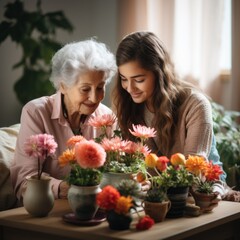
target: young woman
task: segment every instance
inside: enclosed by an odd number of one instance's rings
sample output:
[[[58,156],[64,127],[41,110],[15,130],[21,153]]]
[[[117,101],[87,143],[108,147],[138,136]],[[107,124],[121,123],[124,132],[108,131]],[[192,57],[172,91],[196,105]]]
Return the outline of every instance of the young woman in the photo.
[[[14,163],[11,169],[11,176],[17,198],[21,205],[22,196],[24,192],[26,184],[25,176],[30,175],[34,175],[37,171],[37,166],[36,162],[29,158],[24,151],[24,144],[29,136],[42,133],[52,134],[58,145],[56,152],[56,158],[50,160],[46,163],[43,171],[52,177],[51,184],[55,198],[66,198],[68,190],[68,185],[62,180],[69,172],[71,168],[65,167],[59,167],[58,158],[66,148],[66,143],[68,139],[74,135],[79,134],[83,135],[86,139],[92,139],[94,135],[92,127],[86,124],[87,120],[92,116],[107,114],[112,114],[112,111],[106,106],[101,103],[105,94],[105,86],[111,79],[116,71],[116,67],[114,55],[108,50],[105,44],[92,40],[88,40],[67,44],[54,55],[52,59],[52,74],[50,79],[55,87],[57,92],[51,96],[45,96],[31,101],[23,107],[21,117],[21,126],[16,146]]]
[[[149,141],[148,144],[153,151],[159,156],[164,155],[169,157],[173,154],[178,152],[182,153],[186,156],[191,155],[200,155],[222,166],[216,148],[213,132],[213,125],[211,105],[207,97],[200,90],[179,78],[175,71],[169,55],[163,44],[157,36],[151,32],[136,32],[126,36],[119,44],[116,55],[116,60],[118,68],[118,75],[116,84],[113,93],[113,103],[117,116],[119,125],[125,138],[131,139],[128,129],[132,128],[132,124],[141,124],[153,127],[157,130],[157,136]],[[224,184],[217,187],[223,196],[226,193]],[[222,180],[225,181],[225,174],[222,174]]]

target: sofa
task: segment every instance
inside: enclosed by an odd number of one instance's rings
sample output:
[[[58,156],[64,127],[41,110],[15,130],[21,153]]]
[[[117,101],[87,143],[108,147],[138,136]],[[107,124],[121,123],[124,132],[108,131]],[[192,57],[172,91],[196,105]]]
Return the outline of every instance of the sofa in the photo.
[[[10,175],[10,171],[9,169],[13,161],[16,142],[20,126],[20,124],[16,124],[14,125],[0,128],[0,211],[6,210],[15,207],[16,203],[16,199],[11,181]]]

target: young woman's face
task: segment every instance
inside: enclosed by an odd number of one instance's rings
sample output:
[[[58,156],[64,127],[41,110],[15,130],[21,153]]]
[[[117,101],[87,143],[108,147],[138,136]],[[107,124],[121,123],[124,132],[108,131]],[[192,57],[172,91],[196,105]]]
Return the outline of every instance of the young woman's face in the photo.
[[[118,69],[121,80],[122,87],[130,94],[132,98],[135,103],[141,103],[146,101],[147,105],[151,102],[151,98],[155,87],[155,77],[153,72],[145,69],[141,67],[138,61],[131,61],[121,65],[120,65]]]
[[[105,93],[105,80],[103,80],[104,73],[99,71],[89,71],[84,74],[80,75],[75,85],[69,88],[65,86],[61,88],[62,92],[64,95],[64,101],[67,109],[70,114],[72,114],[78,112],[82,114],[88,115],[94,112],[104,97]]]

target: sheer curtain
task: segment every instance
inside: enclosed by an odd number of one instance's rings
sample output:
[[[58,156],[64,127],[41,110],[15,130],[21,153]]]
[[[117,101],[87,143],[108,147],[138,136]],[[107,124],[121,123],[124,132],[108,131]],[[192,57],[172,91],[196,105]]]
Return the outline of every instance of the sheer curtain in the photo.
[[[120,40],[125,35],[133,31],[143,30],[147,30],[155,32],[165,44],[171,56],[176,68],[177,72],[183,77],[198,84],[203,90],[215,100],[221,101],[222,95],[217,92],[223,90],[219,78],[222,69],[221,62],[221,55],[222,37],[224,13],[224,4],[226,0],[147,0],[120,0],[119,24],[120,28],[119,35]],[[228,92],[232,90],[228,87]]]

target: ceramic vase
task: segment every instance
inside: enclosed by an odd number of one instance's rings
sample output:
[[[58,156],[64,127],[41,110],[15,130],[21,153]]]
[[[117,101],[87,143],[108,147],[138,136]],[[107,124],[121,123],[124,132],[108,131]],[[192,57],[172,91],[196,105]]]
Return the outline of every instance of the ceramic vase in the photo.
[[[54,197],[53,193],[51,189],[50,182],[51,178],[46,176],[41,176],[41,179],[37,179],[37,177],[36,176],[26,177],[27,183],[27,187],[23,197],[23,205],[29,214],[35,217],[44,217],[48,215],[48,214],[52,209],[54,205]]]
[[[200,207],[200,211],[203,213],[204,212],[212,212],[212,211],[216,206],[217,208],[218,203],[216,202],[211,202],[215,199],[216,199],[217,194],[215,193],[208,194],[204,193],[202,193],[195,191],[191,191],[191,193],[195,201],[195,204]]]
[[[81,220],[89,220],[93,219],[98,209],[98,205],[96,203],[96,196],[101,190],[100,185],[92,186],[81,186],[71,185],[68,192],[68,201],[71,208],[76,217],[77,218]]]
[[[132,221],[132,217],[130,213],[126,215],[119,214],[114,211],[108,211],[106,216],[108,224],[109,224],[109,228],[113,230],[126,230],[130,228],[130,225]]]
[[[105,187],[106,185],[110,185],[114,187],[118,187],[116,186],[122,181],[120,180],[128,179],[132,179],[132,174],[130,173],[115,173],[109,172],[107,173],[103,173],[103,175],[102,180],[100,184],[101,188]]]
[[[160,222],[164,221],[165,218],[171,206],[171,202],[170,201],[158,202],[152,202],[144,201],[142,205],[144,209],[146,215],[148,215],[152,218],[153,218],[155,222]]]
[[[168,198],[171,202],[171,206],[166,216],[168,218],[174,218],[183,217],[183,216],[185,212],[186,202],[188,195],[189,191],[189,187],[172,187],[168,189],[167,194]]]

